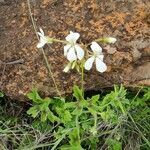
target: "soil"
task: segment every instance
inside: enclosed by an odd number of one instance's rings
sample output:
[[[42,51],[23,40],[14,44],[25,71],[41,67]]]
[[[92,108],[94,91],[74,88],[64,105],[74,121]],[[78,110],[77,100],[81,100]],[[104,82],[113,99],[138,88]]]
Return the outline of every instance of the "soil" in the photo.
[[[44,30],[45,34],[55,38],[62,39],[71,31],[75,31],[81,34],[80,42],[85,43],[89,43],[98,38],[110,36],[117,38],[117,42],[109,47],[112,50],[107,50],[108,46],[101,45],[104,49],[105,61],[108,66],[108,71],[102,74],[95,71],[95,67],[90,71],[85,71],[85,81],[84,86],[86,90],[100,90],[101,88],[112,87],[113,85],[122,83],[127,86],[150,85],[150,8],[150,4],[149,0],[80,0],[30,0],[31,12],[38,30],[39,26]],[[55,89],[52,81],[48,76],[48,75],[42,53],[36,46],[38,42],[29,13],[29,9],[26,0],[0,0],[0,91],[3,91],[6,95],[12,99],[25,100],[25,95],[34,87],[38,88],[45,96],[56,96]],[[62,71],[67,62],[63,55],[63,44],[53,44],[50,49],[48,46],[44,47],[46,54],[51,65],[54,76],[59,89],[63,95],[71,92],[73,84],[77,84],[80,85],[81,75],[75,71],[66,74]],[[11,62],[22,59],[20,63],[7,63]]]

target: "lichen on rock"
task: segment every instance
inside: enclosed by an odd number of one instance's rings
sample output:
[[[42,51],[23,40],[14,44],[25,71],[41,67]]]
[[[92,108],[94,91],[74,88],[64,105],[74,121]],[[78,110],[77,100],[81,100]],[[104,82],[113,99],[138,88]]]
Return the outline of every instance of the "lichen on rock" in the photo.
[[[64,39],[69,32],[70,31],[78,31],[81,35],[81,42],[86,43],[92,42],[95,39],[102,37],[112,36],[117,38],[117,42],[113,46],[116,50],[111,54],[105,49],[104,54],[106,58],[105,62],[108,66],[108,70],[106,73],[100,74],[93,69],[92,72],[85,72],[85,85],[84,83],[85,90],[98,90],[105,87],[109,87],[120,83],[127,85],[133,84],[138,85],[144,84],[145,85],[149,85],[150,72],[149,67],[150,61],[150,43],[149,39],[150,33],[150,26],[149,19],[150,9],[150,4],[149,0],[131,1],[115,1],[109,0],[106,2],[105,0],[97,1],[93,0],[89,1],[82,0],[78,1],[64,0],[50,1],[46,0],[42,1],[38,0],[30,2],[33,17],[35,22],[38,27],[42,27],[47,34],[51,37],[62,39]],[[43,94],[53,96],[51,95],[56,95],[52,80],[48,77],[48,73],[46,69],[44,60],[41,51],[36,48],[37,40],[29,14],[27,2],[21,0],[19,1],[10,1],[10,3],[0,3],[0,53],[1,51],[0,60],[3,62],[8,62],[23,59],[25,63],[19,64],[14,64],[8,65],[0,64],[0,90],[4,91],[11,99],[24,100],[26,93],[30,91],[33,86],[37,87]],[[63,70],[67,60],[63,56],[63,44],[54,44],[50,49],[46,45],[45,50],[48,60],[51,64],[53,73],[58,87],[62,94],[67,94],[71,92],[73,84],[80,84],[81,77],[78,73],[73,71],[68,74],[64,73]]]

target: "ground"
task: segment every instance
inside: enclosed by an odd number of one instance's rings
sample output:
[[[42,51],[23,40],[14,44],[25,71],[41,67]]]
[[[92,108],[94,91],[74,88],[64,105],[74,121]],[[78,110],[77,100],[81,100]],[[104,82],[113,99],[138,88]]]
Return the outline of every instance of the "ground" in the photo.
[[[62,39],[71,31],[75,31],[81,34],[80,42],[85,43],[89,43],[98,38],[110,36],[117,38],[117,42],[110,47],[113,52],[109,50],[107,45],[101,45],[104,49],[105,61],[108,66],[108,69],[106,73],[101,74],[95,71],[95,69],[89,72],[85,71],[85,81],[84,85],[86,90],[99,90],[105,87],[111,87],[114,83],[117,84],[123,83],[127,86],[150,85],[150,24],[150,4],[149,0],[106,0],[77,0],[73,1],[69,0],[29,0],[32,13],[30,15],[27,1],[21,0],[2,0],[0,3],[0,49],[1,53],[0,58],[0,91],[2,91],[9,97],[12,99],[24,100],[25,96],[32,88],[34,86],[46,95],[56,95],[53,83],[51,79],[49,79],[42,54],[40,50],[36,48],[38,42],[30,16],[32,15],[38,30],[40,26],[44,30],[45,34],[55,38]],[[48,46],[44,48],[49,61],[52,67],[52,71],[59,89],[63,95],[71,92],[73,84],[80,84],[81,79],[80,74],[75,71],[72,71],[67,74],[62,71],[67,62],[63,55],[63,44],[54,44],[50,49]],[[22,59],[23,63],[11,64],[6,65],[4,62],[10,62]]]

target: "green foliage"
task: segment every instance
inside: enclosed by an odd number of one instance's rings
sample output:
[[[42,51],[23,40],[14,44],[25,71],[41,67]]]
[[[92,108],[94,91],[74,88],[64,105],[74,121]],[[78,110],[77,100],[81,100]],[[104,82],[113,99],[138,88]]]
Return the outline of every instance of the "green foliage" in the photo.
[[[108,145],[110,145],[110,148],[108,149],[113,150],[122,150],[122,146],[121,142],[117,141],[119,140],[113,139],[108,139],[107,142]]]
[[[59,121],[59,118],[55,116],[51,110],[49,109],[49,105],[52,104],[53,104],[53,99],[48,98],[42,99],[39,95],[37,91],[38,90],[33,89],[31,93],[27,94],[27,97],[33,101],[34,102],[34,106],[33,107],[29,107],[31,108],[27,111],[27,114],[31,115],[34,118],[38,116],[39,114],[42,122],[43,122],[47,120],[48,118],[51,122],[58,121]]]
[[[129,133],[126,135],[125,129],[129,121],[134,128],[135,121],[139,122],[140,118],[136,117],[136,115],[131,113],[137,110],[138,106],[142,107],[146,107],[148,102],[150,98],[150,88],[143,89],[143,94],[142,98],[139,96],[133,97],[130,99],[128,99],[127,90],[121,85],[120,87],[115,85],[113,91],[105,96],[95,95],[90,98],[85,98],[82,90],[77,86],[73,86],[73,93],[74,101],[63,101],[58,98],[57,99],[53,98],[47,98],[43,99],[39,96],[37,91],[35,90],[28,94],[28,98],[33,101],[33,106],[26,112],[36,119],[40,115],[41,121],[49,120],[51,124],[52,123],[59,124],[59,126],[55,128],[54,133],[54,143],[52,149],[56,149],[56,147],[61,147],[59,148],[63,150],[67,149],[69,150],[92,149],[96,149],[100,146],[108,147],[109,149],[116,150],[121,150],[123,143],[125,137],[126,139],[129,135]],[[149,111],[148,108],[142,113],[141,111],[141,116],[148,115]],[[149,144],[148,139],[144,135],[142,139],[148,146]],[[105,140],[103,140],[102,136],[105,136]],[[131,115],[134,116],[131,121]],[[136,130],[140,130],[138,127]]]
[[[30,125],[25,124],[27,117],[21,118],[23,124],[18,125],[18,117],[9,117],[5,115],[8,112],[0,111],[3,113],[0,117],[0,143],[4,144],[0,145],[0,149],[18,149],[22,150],[29,149],[49,149],[53,150],[57,149],[64,150],[81,150],[86,149],[93,150],[102,149],[115,150],[130,149],[141,149],[146,150],[150,149],[150,138],[149,134],[150,124],[150,116],[149,118],[150,110],[150,88],[146,88],[140,89],[138,93],[133,94],[133,92],[125,89],[122,85],[120,87],[115,85],[113,90],[109,93],[101,95],[100,94],[94,95],[90,97],[85,98],[82,90],[77,86],[73,86],[73,97],[69,100],[57,97],[51,98],[43,98],[39,95],[37,90],[33,89],[27,96],[32,101],[32,105],[27,112]],[[31,118],[29,118],[30,114]]]
[[[127,95],[125,88],[121,85],[120,89],[118,86],[114,86],[114,91],[113,91],[109,94],[106,95],[103,99],[100,105],[100,113],[102,118],[105,122],[109,122],[117,124],[119,123],[121,117],[126,117],[127,115],[127,113],[129,109],[130,104],[128,99],[126,97],[126,93]]]

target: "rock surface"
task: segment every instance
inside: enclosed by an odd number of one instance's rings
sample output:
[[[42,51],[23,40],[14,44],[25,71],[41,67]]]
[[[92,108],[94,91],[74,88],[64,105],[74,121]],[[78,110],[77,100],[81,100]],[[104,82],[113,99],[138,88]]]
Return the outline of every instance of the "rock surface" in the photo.
[[[45,32],[48,35],[55,38],[64,39],[70,30],[79,32],[81,35],[80,41],[83,43],[88,43],[100,37],[105,37],[110,36],[115,37],[119,40],[115,44],[111,46],[113,53],[104,48],[105,61],[108,66],[108,71],[102,74],[96,72],[94,68],[90,72],[86,71],[85,74],[85,81],[84,85],[86,90],[99,90],[105,87],[110,87],[115,83],[122,83],[128,86],[133,85],[150,85],[150,8],[150,4],[149,0],[92,0],[88,1],[84,0],[30,0],[30,4],[33,17],[37,27],[41,27]],[[38,41],[34,31],[29,12],[27,1],[21,0],[4,0],[0,2],[0,91],[4,91],[6,95],[12,99],[25,100],[25,94],[31,90],[34,86],[46,95],[56,95],[53,83],[51,79],[48,76],[43,56],[40,50],[35,47]],[[54,76],[59,89],[62,94],[71,93],[73,84],[80,84],[81,79],[80,74],[75,71],[72,71],[67,74],[62,72],[63,69],[67,62],[63,55],[63,44],[53,44],[50,49],[47,45],[44,49],[51,65]],[[11,62],[22,59],[21,63],[12,63],[6,65],[4,62]]]

